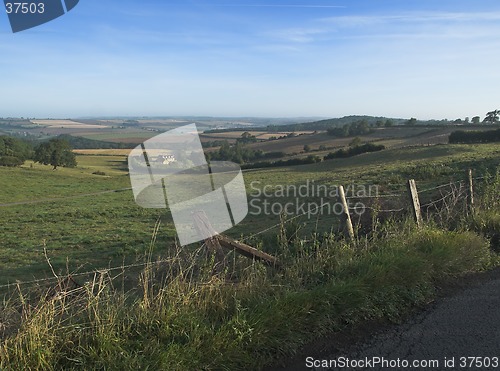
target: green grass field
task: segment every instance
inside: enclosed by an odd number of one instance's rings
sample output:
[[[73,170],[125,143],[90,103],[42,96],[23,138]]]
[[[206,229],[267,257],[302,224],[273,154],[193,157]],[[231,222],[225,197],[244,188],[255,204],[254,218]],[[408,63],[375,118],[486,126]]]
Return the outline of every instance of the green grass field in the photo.
[[[130,184],[124,156],[78,156],[78,168],[72,169],[60,168],[54,172],[49,166],[28,163],[22,168],[10,169],[0,168],[0,178],[2,193],[0,197],[0,204],[27,202],[20,205],[3,205],[1,209],[3,219],[1,236],[0,263],[2,274],[2,283],[16,279],[24,280],[45,275],[48,271],[43,252],[44,245],[57,269],[64,269],[68,257],[71,269],[79,267],[86,270],[121,263],[123,257],[132,259],[149,245],[155,221],[162,212],[157,210],[145,210],[136,206],[131,190],[99,194],[99,192],[129,188]],[[162,236],[173,236],[172,226],[167,221],[162,227]],[[105,172],[105,176],[91,174],[97,171]]]
[[[143,209],[135,204],[131,190],[122,190],[130,186],[125,156],[87,156],[78,156],[78,167],[74,169],[61,168],[55,171],[49,166],[27,163],[21,168],[0,168],[0,199],[2,218],[0,261],[1,276],[0,284],[20,280],[25,280],[50,274],[43,251],[45,245],[55,267],[65,271],[67,258],[70,268],[83,270],[120,264],[123,260],[132,261],[143,254],[149,246],[156,219],[161,218],[161,226],[156,251],[158,255],[168,254],[168,247],[175,243],[175,232],[172,219],[167,210]],[[410,178],[415,178],[419,187],[427,187],[463,179],[466,169],[473,168],[478,176],[500,163],[500,148],[495,145],[443,145],[439,146],[388,150],[377,153],[360,155],[352,158],[331,160],[317,164],[283,168],[247,171],[244,175],[250,200],[254,198],[255,187],[273,189],[283,185],[300,185],[310,182],[327,185],[377,185],[381,193],[399,192],[403,194],[401,202],[405,202],[405,181]],[[234,237],[248,236],[281,222],[278,215],[249,215],[242,223],[227,233]],[[339,225],[337,216],[324,215],[298,218],[294,223],[300,226],[304,235],[314,232],[326,232]],[[264,241],[264,249],[272,252],[276,230],[272,230],[258,238]],[[271,197],[269,201],[283,204],[293,201],[293,197]],[[316,202],[318,197],[305,197],[309,202]],[[91,174],[97,171],[105,172],[105,176]],[[433,195],[425,194],[424,198],[432,199]],[[98,194],[110,190],[121,191]]]

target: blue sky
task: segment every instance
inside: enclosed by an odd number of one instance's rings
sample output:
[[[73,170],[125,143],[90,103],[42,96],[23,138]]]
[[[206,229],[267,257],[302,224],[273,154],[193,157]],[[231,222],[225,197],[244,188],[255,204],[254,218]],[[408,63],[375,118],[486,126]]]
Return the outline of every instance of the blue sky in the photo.
[[[427,0],[360,1],[304,0],[252,0],[248,1],[220,0],[80,0],[80,4],[64,16],[37,28],[15,34],[11,32],[6,14],[0,14],[0,116],[47,117],[201,115],[224,116],[272,116],[277,117],[310,116],[338,117],[352,114],[447,119],[482,116],[489,110],[500,108],[499,82],[500,78],[500,5],[499,1]]]

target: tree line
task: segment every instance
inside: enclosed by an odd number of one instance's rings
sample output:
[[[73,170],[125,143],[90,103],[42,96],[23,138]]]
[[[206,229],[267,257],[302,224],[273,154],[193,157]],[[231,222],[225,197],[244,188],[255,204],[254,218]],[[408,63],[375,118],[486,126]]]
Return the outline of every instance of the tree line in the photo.
[[[255,150],[244,146],[240,141],[231,146],[227,141],[224,141],[218,151],[206,153],[207,161],[231,161],[240,164],[252,162],[261,160],[284,157],[286,153],[278,151],[272,152],[265,152],[261,150]]]
[[[494,129],[496,130],[478,131],[466,131],[460,130],[452,132],[449,137],[449,143],[454,144],[486,143],[500,142],[500,129]]]
[[[344,125],[341,127],[332,127],[327,130],[328,135],[338,137],[347,137],[352,136],[363,135],[371,133],[373,129],[366,120],[361,120],[355,122]]]
[[[340,149],[334,152],[331,152],[323,158],[326,160],[338,158],[346,158],[365,153],[375,152],[383,150],[386,148],[384,145],[379,145],[372,143],[366,143],[362,145],[357,145],[350,147],[346,149]]]
[[[22,165],[25,161],[33,157],[33,147],[30,142],[29,142],[12,137],[8,136],[0,136],[0,166],[13,167]]]
[[[386,146],[368,143],[354,146],[347,149],[342,149],[330,153],[322,158],[313,154],[303,158],[294,158],[286,160],[280,160],[271,162],[269,161],[263,161],[249,164],[245,164],[241,167],[244,169],[267,168],[293,166],[311,164],[338,158],[345,158],[355,156],[360,154],[374,152],[383,150]]]
[[[53,166],[54,171],[58,166],[67,167],[74,167],[77,165],[76,158],[69,143],[65,139],[54,138],[36,145],[32,142],[8,136],[0,136],[0,166],[13,167],[21,166],[25,161],[30,159],[41,164]]]

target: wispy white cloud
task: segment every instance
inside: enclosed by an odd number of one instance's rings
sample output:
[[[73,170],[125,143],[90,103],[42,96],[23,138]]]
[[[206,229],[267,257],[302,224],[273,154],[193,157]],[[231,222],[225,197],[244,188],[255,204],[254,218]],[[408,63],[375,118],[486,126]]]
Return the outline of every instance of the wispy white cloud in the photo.
[[[366,39],[396,39],[400,38],[419,39],[431,38],[444,39],[471,39],[490,36],[497,37],[500,29],[500,12],[482,12],[470,13],[448,12],[415,12],[410,13],[383,15],[367,15],[337,16],[317,19],[310,21],[308,25],[298,28],[285,28],[268,31],[267,36],[271,39],[276,39],[293,43],[311,43],[334,39],[341,40],[368,38]]]
[[[267,36],[278,39],[295,43],[307,43],[315,41],[317,37],[318,37],[332,31],[325,28],[313,27],[311,28],[292,28],[279,30],[271,32]]]
[[[372,25],[377,25],[393,23],[399,23],[414,24],[450,22],[456,23],[463,22],[487,22],[500,21],[500,12],[475,12],[471,13],[457,12],[409,12],[398,14],[392,14],[341,16],[336,16],[323,18],[316,20],[319,22],[333,25],[337,27],[347,28],[348,27],[362,27]]]

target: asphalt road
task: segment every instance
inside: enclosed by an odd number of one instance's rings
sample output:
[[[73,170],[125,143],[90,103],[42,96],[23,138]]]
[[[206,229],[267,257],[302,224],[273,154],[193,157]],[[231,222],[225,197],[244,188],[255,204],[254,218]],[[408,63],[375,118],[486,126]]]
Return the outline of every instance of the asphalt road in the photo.
[[[438,299],[426,310],[417,314],[401,325],[391,326],[371,336],[363,343],[354,344],[343,350],[311,356],[304,354],[285,370],[322,370],[329,369],[321,362],[326,361],[333,370],[468,370],[476,369],[483,370],[500,370],[500,269],[471,277],[470,281],[466,279],[445,296]],[[357,367],[353,361],[361,361],[367,363]],[[347,358],[352,362],[347,364]]]

